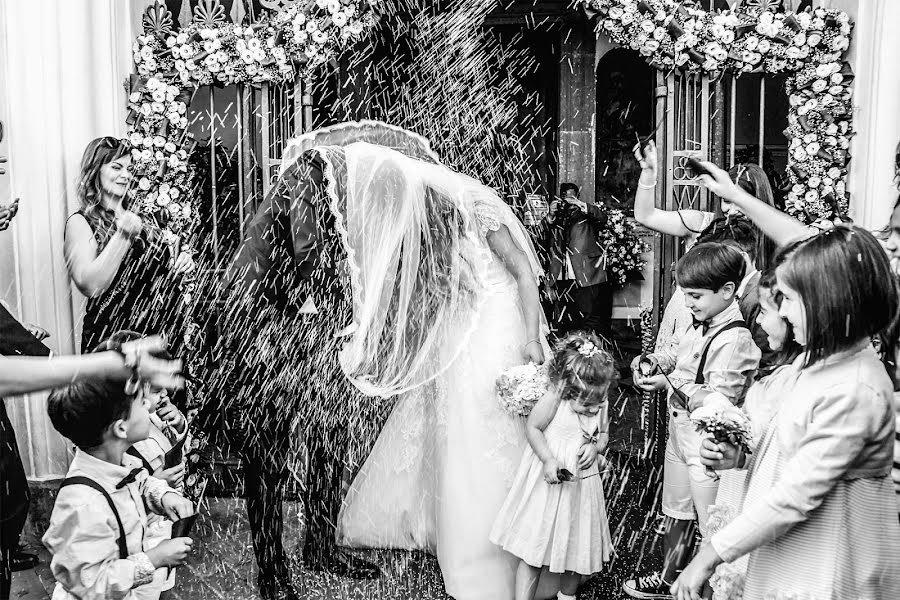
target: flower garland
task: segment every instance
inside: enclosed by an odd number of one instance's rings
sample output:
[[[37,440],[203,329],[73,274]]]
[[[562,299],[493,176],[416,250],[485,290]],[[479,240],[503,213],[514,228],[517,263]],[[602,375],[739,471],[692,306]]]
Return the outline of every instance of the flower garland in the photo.
[[[204,85],[283,83],[305,77],[355,42],[374,22],[373,8],[379,0],[321,0],[296,4],[283,11],[265,16],[260,22],[245,26],[227,22],[224,9],[217,0],[202,0],[195,8],[193,22],[177,33],[172,32],[172,15],[161,1],[151,5],[143,17],[144,33],[134,41],[133,56],[137,71],[128,84],[128,140],[132,147],[132,170],[139,177],[133,195],[133,205],[139,214],[162,215],[163,237],[173,245],[180,240],[182,250],[190,252],[188,238],[193,212],[187,188],[188,158],[196,144],[187,133],[187,110],[193,90]]]
[[[805,222],[847,215],[846,181],[850,139],[852,135],[852,69],[842,58],[849,47],[852,24],[848,15],[841,11],[818,8],[811,12],[777,13],[767,10],[754,14],[731,11],[711,12],[697,9],[672,0],[578,0],[589,15],[597,17],[596,32],[607,34],[612,41],[640,52],[652,66],[662,69],[680,69],[717,76],[727,71],[739,74],[744,72],[791,73],[785,86],[789,99],[788,127],[784,133],[790,140],[787,171],[791,183],[786,202],[787,211]]]
[[[619,285],[626,283],[628,276],[636,273],[640,274],[647,262],[641,257],[643,253],[649,251],[649,246],[640,240],[635,231],[635,222],[620,210],[612,209],[607,212],[608,218],[607,225],[601,231],[599,235],[600,244],[604,249],[606,260],[606,269],[612,282]]]

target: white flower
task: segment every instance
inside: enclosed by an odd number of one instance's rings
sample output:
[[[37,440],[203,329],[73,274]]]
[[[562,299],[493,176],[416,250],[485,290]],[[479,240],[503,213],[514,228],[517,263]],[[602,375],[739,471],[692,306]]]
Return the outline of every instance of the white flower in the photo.
[[[160,192],[156,199],[156,204],[160,206],[165,206],[169,204],[170,200],[169,196],[161,191]]]
[[[811,156],[816,155],[819,151],[821,147],[818,142],[812,142],[806,145],[806,152]]]
[[[248,64],[245,69],[246,73],[250,76],[256,75],[258,71],[258,67],[254,64]]]
[[[174,153],[177,149],[177,148],[173,142],[167,142],[164,147],[164,150],[169,153]]]
[[[304,25],[306,21],[306,15],[302,12],[298,12],[293,19],[293,25],[295,28]]]
[[[333,14],[339,12],[341,9],[341,4],[339,0],[330,0],[327,4],[327,9],[329,13]]]
[[[844,90],[842,86],[838,85],[833,85],[835,86],[831,86],[828,90],[830,95],[837,96],[841,95],[842,94]]]
[[[837,167],[832,167],[828,170],[828,174],[829,178],[834,179],[838,179],[841,175],[841,170]]]
[[[332,17],[334,25],[338,27],[342,27],[347,24],[348,19],[346,15],[342,12],[339,12]]]
[[[129,137],[129,143],[133,146],[139,146],[143,142],[143,138],[138,132],[132,132]]]
[[[241,53],[241,59],[243,62],[248,64],[254,62],[254,56],[249,50]]]
[[[168,36],[165,42],[167,47],[171,48],[177,43],[177,39],[173,36]]]
[[[178,215],[181,210],[181,205],[176,202],[171,202],[168,206],[169,212],[174,216],[178,216]]]
[[[243,29],[240,25],[235,25],[232,29],[232,33],[236,36],[238,36],[242,35]]]
[[[262,49],[261,43],[259,39],[255,38],[249,40],[247,44],[248,49],[252,52],[256,52]]]
[[[808,156],[805,150],[801,147],[794,150],[794,156],[795,160],[799,162],[803,162],[807,160]]]
[[[139,180],[138,185],[139,189],[143,191],[147,191],[149,190],[151,185],[149,179],[145,177],[143,177]]]
[[[155,160],[159,161],[165,159],[165,154],[161,151],[157,151],[153,153]]]
[[[164,147],[166,143],[166,139],[161,136],[158,135],[153,138],[153,145],[157,147]]]
[[[833,73],[831,76],[831,82],[836,85],[838,85],[842,83],[844,79],[843,75],[840,73]]]
[[[818,191],[814,190],[808,190],[805,195],[804,198],[806,202],[811,203],[815,202],[819,200],[819,195]]]
[[[318,32],[313,33],[313,39],[316,43],[320,44],[324,44],[328,38],[327,34],[321,31],[316,31]]]
[[[184,44],[187,42],[188,38],[187,34],[183,32],[180,32],[177,36],[176,40],[178,44]]]
[[[807,45],[810,47],[816,47],[821,43],[822,37],[819,33],[813,33],[807,36]]]
[[[796,59],[800,57],[801,53],[798,47],[792,46],[787,49],[785,53],[788,59]]]
[[[180,59],[179,59],[175,61],[175,67],[177,71],[185,71],[186,69],[186,64],[184,60]]]
[[[811,176],[807,181],[807,185],[811,188],[818,188],[821,184],[822,183],[820,178],[816,176]]]
[[[805,143],[809,143],[815,141],[816,141],[817,137],[816,133],[809,133],[803,136],[803,142]]]
[[[758,48],[758,53],[764,54],[768,52],[771,48],[771,43],[768,39],[764,39],[759,41]]]
[[[152,105],[152,111],[156,113],[163,113],[165,110],[165,105],[159,102],[153,102]]]
[[[645,20],[641,22],[640,27],[645,33],[649,34],[653,32],[655,28],[655,24],[650,20]]]
[[[305,29],[306,29],[307,33],[312,33],[318,30],[318,26],[316,22],[314,20],[310,20],[306,25]]]
[[[165,99],[165,92],[159,89],[158,89],[153,92],[152,93],[153,100],[156,102],[163,102]]]
[[[190,59],[194,54],[193,48],[189,45],[182,45],[178,51],[180,56],[184,59]]]
[[[180,190],[176,187],[174,187],[169,190],[169,194],[172,199],[177,199],[180,195]]]
[[[814,92],[819,93],[823,92],[828,86],[825,80],[819,79],[813,82],[812,87]]]
[[[132,149],[131,152],[132,160],[135,161],[140,161],[142,157],[141,151],[136,149]]]
[[[205,52],[210,53],[214,52],[215,48],[215,46],[214,42],[208,40],[206,41],[205,41],[203,45],[204,49]]]
[[[210,54],[204,59],[204,63],[211,71],[215,67],[216,70],[218,70],[219,66],[217,58],[215,54]]]
[[[180,166],[181,165],[181,161],[177,156],[173,155],[171,155],[168,159],[167,163],[170,168],[176,168]]]
[[[632,23],[635,19],[634,14],[633,12],[626,12],[621,16],[621,21],[624,25],[628,25]]]

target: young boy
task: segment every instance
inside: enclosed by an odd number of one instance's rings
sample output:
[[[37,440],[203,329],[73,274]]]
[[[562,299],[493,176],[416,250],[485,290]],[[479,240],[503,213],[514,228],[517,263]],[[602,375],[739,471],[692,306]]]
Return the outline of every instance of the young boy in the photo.
[[[759,303],[758,286],[761,274],[757,267],[757,233],[752,224],[745,217],[734,216],[714,221],[698,238],[698,243],[715,242],[734,245],[743,255],[746,266],[745,274],[736,292],[738,304],[745,321],[757,346],[761,350],[760,371],[768,373],[773,369],[777,361],[776,353],[769,348],[766,333],[756,320],[760,310]]]
[[[176,521],[193,513],[192,504],[160,480],[148,475],[137,460],[125,451],[135,443],[148,437],[150,423],[148,408],[141,389],[134,395],[126,394],[122,384],[105,380],[75,382],[50,394],[47,412],[55,428],[77,446],[76,452],[56,500],[48,529],[42,541],[52,554],[51,569],[57,581],[53,600],[156,599],[160,596],[159,584],[152,584],[157,569],[182,565],[192,545],[190,537],[166,540],[151,548],[144,534],[148,520],[147,509]]]
[[[669,587],[690,559],[693,539],[692,523],[696,519],[701,536],[705,533],[709,506],[714,502],[718,485],[717,479],[710,476],[699,460],[699,449],[702,438],[690,420],[690,412],[703,405],[712,392],[716,392],[734,404],[740,403],[757,369],[761,354],[744,322],[737,300],[737,290],[743,280],[746,264],[741,252],[731,244],[701,243],[692,248],[678,263],[675,276],[684,293],[686,306],[693,312],[694,322],[680,337],[676,353],[662,352],[648,356],[647,360],[666,374],[676,390],[671,389],[663,374],[643,374],[640,370],[641,357],[636,357],[632,365],[636,386],[646,391],[667,390],[669,415],[668,436],[665,457],[662,511],[669,519],[664,540],[664,570],[624,583],[624,591],[631,597],[642,599],[670,599]]]

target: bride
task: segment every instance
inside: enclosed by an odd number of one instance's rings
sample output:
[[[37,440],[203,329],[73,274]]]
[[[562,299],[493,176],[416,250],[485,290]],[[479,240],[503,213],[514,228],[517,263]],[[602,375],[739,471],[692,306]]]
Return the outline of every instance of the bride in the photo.
[[[527,231],[495,191],[438,163],[415,159],[383,146],[354,142],[342,148],[340,169],[347,178],[329,192],[336,223],[347,249],[354,305],[353,332],[340,356],[344,372],[366,395],[398,398],[395,407],[343,503],[338,526],[338,544],[355,547],[425,550],[437,556],[448,594],[459,600],[513,599],[516,559],[489,542],[489,531],[509,489],[525,443],[523,419],[504,412],[496,401],[495,380],[505,368],[530,361],[542,363],[548,350],[538,293],[539,264]]]

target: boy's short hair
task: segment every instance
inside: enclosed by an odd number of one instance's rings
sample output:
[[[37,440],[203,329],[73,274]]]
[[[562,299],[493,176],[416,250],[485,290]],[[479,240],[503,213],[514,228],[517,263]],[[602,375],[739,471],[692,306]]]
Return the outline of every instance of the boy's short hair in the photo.
[[[683,288],[705,289],[717,291],[731,281],[737,288],[741,283],[745,274],[746,264],[742,254],[734,245],[721,243],[708,242],[697,244],[680,259],[676,267],[676,280],[679,286]]]
[[[50,394],[47,413],[55,429],[79,448],[83,450],[94,448],[102,444],[105,431],[116,421],[129,418],[134,396],[125,393],[124,386],[119,382],[106,379],[75,381],[64,387],[56,389]]]
[[[697,243],[718,242],[734,242],[744,253],[745,251],[753,262],[757,261],[758,243],[758,237],[756,229],[748,219],[740,217],[725,217],[713,221],[698,237]]]

